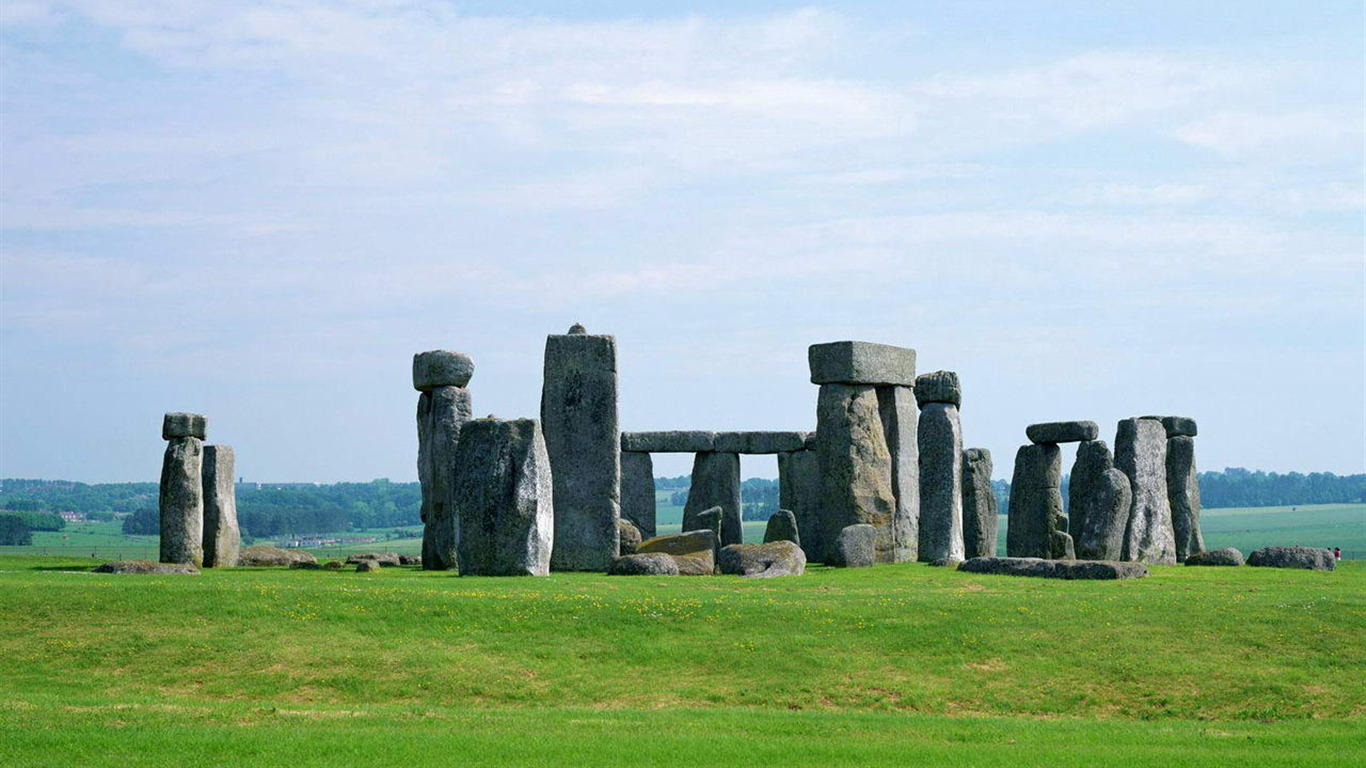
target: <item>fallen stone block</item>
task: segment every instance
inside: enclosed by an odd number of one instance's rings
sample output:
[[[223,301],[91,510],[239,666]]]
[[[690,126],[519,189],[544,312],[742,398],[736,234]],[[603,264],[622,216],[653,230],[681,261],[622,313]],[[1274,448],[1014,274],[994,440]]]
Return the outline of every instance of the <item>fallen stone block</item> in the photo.
[[[200,574],[200,569],[192,564],[186,563],[157,563],[141,561],[120,561],[105,563],[92,570],[96,573],[121,574],[151,574],[155,575],[170,574]]]
[[[1149,573],[1148,568],[1140,563],[1103,561],[1072,561],[1031,558],[973,558],[960,564],[957,569],[962,572],[1076,580],[1114,580],[1147,577]]]
[[[799,575],[804,573],[806,558],[801,548],[791,541],[783,540],[761,544],[732,544],[721,548],[718,559],[719,571],[723,574],[760,578]]]
[[[1269,546],[1254,551],[1247,558],[1247,565],[1257,567],[1304,569],[1324,571],[1335,571],[1336,561],[1333,553],[1330,549],[1298,546]]]
[[[715,569],[715,554],[718,542],[718,533],[712,529],[703,529],[674,534],[667,534],[643,541],[637,549],[637,555],[659,552],[673,556],[677,564],[680,575],[711,575]]]
[[[1216,550],[1195,553],[1188,555],[1185,561],[1185,565],[1190,566],[1243,566],[1245,561],[1241,552],[1235,548],[1229,547]]]
[[[616,575],[633,576],[637,575],[650,576],[680,576],[679,566],[673,556],[662,552],[651,552],[649,553],[637,553],[623,556],[615,560],[608,575]]]

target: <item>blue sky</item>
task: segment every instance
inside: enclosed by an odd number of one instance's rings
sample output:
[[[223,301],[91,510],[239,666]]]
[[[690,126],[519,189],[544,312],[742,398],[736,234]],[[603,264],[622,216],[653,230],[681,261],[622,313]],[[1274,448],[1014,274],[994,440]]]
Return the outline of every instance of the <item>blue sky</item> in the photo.
[[[416,446],[409,366],[413,351],[450,347],[473,355],[475,412],[510,417],[537,414],[544,337],[577,322],[619,338],[624,428],[813,429],[816,389],[807,382],[806,346],[849,337],[917,348],[921,370],[954,369],[963,377],[965,440],[991,449],[1004,477],[1029,422],[1075,418],[1097,419],[1108,439],[1123,416],[1173,412],[1197,417],[1201,468],[1366,472],[1366,182],[1363,178],[1363,11],[1359,3],[876,3],[456,3],[415,0],[324,2],[10,2],[0,14],[0,476],[106,481],[156,479],[161,412],[192,409],[209,415],[211,441],[236,445],[240,474],[259,480],[413,480]],[[657,460],[661,475],[687,472],[686,458]],[[752,461],[745,474],[773,475],[772,461]]]

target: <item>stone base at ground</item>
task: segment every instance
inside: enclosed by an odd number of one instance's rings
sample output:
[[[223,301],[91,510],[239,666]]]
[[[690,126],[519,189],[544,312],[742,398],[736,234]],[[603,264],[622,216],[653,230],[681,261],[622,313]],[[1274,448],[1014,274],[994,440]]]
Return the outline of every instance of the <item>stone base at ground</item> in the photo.
[[[654,576],[676,576],[680,574],[679,566],[673,556],[662,552],[652,552],[650,553],[638,553],[624,556],[617,559],[609,570],[609,575],[622,575],[631,576],[635,575]]]
[[[118,561],[103,564],[95,568],[93,572],[98,573],[127,574],[200,574],[200,569],[192,564],[166,563],[156,563],[148,561]]]
[[[668,534],[643,541],[637,549],[637,555],[659,552],[671,555],[677,564],[680,575],[711,575],[715,569],[715,554],[717,546],[717,531],[710,529],[704,529],[674,534]]]
[[[384,567],[395,567],[403,564],[401,556],[397,553],[393,552],[372,552],[368,553],[358,553],[348,556],[346,560],[346,564],[353,565],[366,561],[373,561]]]
[[[1186,566],[1242,566],[1245,562],[1242,553],[1235,548],[1230,547],[1211,551],[1195,553],[1187,556],[1185,562]]]
[[[642,533],[636,526],[625,520],[621,520],[618,524],[619,536],[619,556],[634,554],[637,548],[643,539]]]
[[[800,575],[804,573],[806,558],[800,547],[790,541],[781,540],[762,544],[735,544],[722,547],[718,559],[718,565],[721,573],[749,577],[770,577]]]
[[[295,562],[318,562],[312,554],[296,550],[288,550],[266,545],[256,545],[240,549],[238,565],[258,567],[288,566]]]
[[[1328,549],[1297,546],[1272,546],[1259,549],[1251,553],[1247,559],[1247,565],[1257,567],[1289,568],[1328,571],[1335,570],[1336,562],[1332,551]]]
[[[837,567],[870,567],[875,563],[877,531],[871,524],[857,524],[845,527],[841,530],[832,546],[828,564]]]
[[[1137,563],[1105,561],[1069,561],[1006,557],[1002,558],[973,558],[957,566],[959,571],[971,573],[1037,577],[1073,580],[1114,580],[1146,577],[1150,573],[1145,565]]]

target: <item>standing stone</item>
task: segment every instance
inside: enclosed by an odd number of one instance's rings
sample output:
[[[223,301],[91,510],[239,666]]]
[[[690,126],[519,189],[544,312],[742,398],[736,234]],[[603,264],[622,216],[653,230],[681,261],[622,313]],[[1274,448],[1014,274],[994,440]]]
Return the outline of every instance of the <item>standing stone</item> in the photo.
[[[1061,453],[1057,444],[1029,444],[1021,447],[1017,453],[1010,491],[1007,531],[1007,552],[1009,557],[1053,558],[1058,541],[1053,535],[1055,531],[1060,531],[1065,524],[1060,486],[1061,478]]]
[[[197,567],[203,565],[203,487],[202,482],[203,438],[206,433],[205,418],[197,414],[167,413],[163,422],[163,437],[169,440],[164,456],[159,491],[160,535],[160,561],[166,563],[192,564]]]
[[[920,496],[918,430],[917,421],[918,409],[912,387],[887,385],[877,387],[877,394],[883,429],[888,445],[892,469],[892,489],[896,502],[892,525],[893,547],[892,562],[916,561],[919,546]]]
[[[970,448],[963,451],[962,464],[962,491],[964,554],[965,559],[980,557],[994,557],[997,551],[999,506],[991,481],[993,466],[991,454],[986,448]]]
[[[779,507],[784,510],[791,510],[800,538],[799,544],[805,553],[808,560],[813,562],[823,560],[826,549],[820,526],[819,501],[821,484],[818,454],[813,449],[778,454],[779,494]]]
[[[456,455],[454,498],[459,529],[457,554],[460,575],[548,575],[551,563],[555,512],[551,466],[540,426],[535,420],[522,419],[506,421],[486,417],[465,423]]]
[[[618,415],[617,354],[613,335],[589,335],[578,325],[565,335],[549,335],[545,350],[541,413],[542,425],[553,472],[556,505],[554,561],[555,570],[607,572],[614,560],[619,547],[617,523],[620,516],[620,439]]]
[[[1170,505],[1177,562],[1183,562],[1191,555],[1204,551],[1204,544],[1199,520],[1201,506],[1197,472],[1194,454],[1194,440],[1191,436],[1177,435],[1168,438],[1166,459],[1169,507]]]
[[[964,557],[962,482],[962,440],[958,409],[952,403],[932,402],[924,405],[920,417],[918,431],[921,517],[919,527],[919,560],[927,562],[943,558],[962,561]]]
[[[684,508],[682,526],[683,531],[697,530],[706,526],[699,524],[699,514],[714,507],[720,507],[722,521],[731,516],[739,517],[741,510],[740,456],[732,453],[700,452],[695,455],[690,487]],[[718,535],[724,532],[718,529]]]
[[[641,531],[635,525],[624,519],[619,522],[619,557],[634,554],[637,548],[643,539]]]
[[[829,564],[835,567],[871,567],[876,561],[876,543],[879,533],[873,526],[866,524],[856,524],[844,528],[835,537]]]
[[[1084,560],[1099,560],[1112,561],[1121,559],[1132,494],[1127,476],[1113,466],[1113,460],[1105,441],[1091,440],[1078,444],[1077,457],[1070,475],[1069,500],[1069,529],[1073,539],[1077,557]]]
[[[651,454],[642,452],[621,452],[621,517],[630,520],[640,531],[645,538],[653,538],[656,534],[656,497],[652,458]]]
[[[801,547],[801,537],[794,513],[785,509],[780,509],[768,519],[763,540],[765,544],[777,541],[789,541]]]
[[[740,509],[724,509],[721,524],[721,546],[726,546],[734,544],[743,544],[743,523]]]
[[[204,445],[203,450],[202,480],[204,505],[203,543],[203,567],[231,567],[237,565],[240,548],[240,532],[237,517],[235,499],[235,454],[232,446],[220,445]]]
[[[449,384],[435,388],[420,395],[418,411],[419,431],[419,477],[423,494],[422,518],[424,523],[423,548],[423,569],[428,570],[450,570],[457,566],[458,527],[453,499],[456,455],[462,428],[472,417],[472,404],[469,390]]]
[[[892,461],[882,424],[876,387],[869,385],[825,384],[819,389],[817,412],[817,452],[819,457],[821,490],[820,527],[828,550],[819,558],[825,562],[836,555],[836,538],[849,525],[870,524],[875,531],[875,559],[879,562],[894,562],[897,549],[893,524],[897,504],[892,487]]]
[[[1123,560],[1157,564],[1176,564],[1176,553],[1166,475],[1166,432],[1160,420],[1146,418],[1132,418],[1119,421],[1116,439],[1115,464],[1129,479],[1132,495],[1122,556]]]

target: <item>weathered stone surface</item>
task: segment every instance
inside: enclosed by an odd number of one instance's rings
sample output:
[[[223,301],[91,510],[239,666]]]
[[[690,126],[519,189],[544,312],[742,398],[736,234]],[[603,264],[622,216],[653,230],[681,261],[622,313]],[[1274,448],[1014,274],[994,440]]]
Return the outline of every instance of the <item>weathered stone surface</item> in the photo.
[[[296,562],[306,562],[317,563],[316,558],[310,553],[298,550],[290,550],[267,545],[257,545],[242,548],[239,553],[238,566],[262,567],[289,566]]]
[[[822,559],[826,562],[839,554],[834,551],[836,538],[845,527],[857,524],[871,524],[876,530],[876,561],[894,563],[898,550],[893,522],[896,511],[896,499],[892,489],[892,462],[881,420],[876,387],[863,385],[825,384],[820,390],[817,409],[818,425],[817,451],[820,469],[820,530],[828,551]]]
[[[933,402],[924,406],[920,415],[918,431],[919,454],[920,508],[918,559],[928,561],[940,558],[964,559],[962,489],[962,441],[958,410],[950,403]]]
[[[620,516],[620,437],[619,433],[617,359],[614,336],[583,334],[548,335],[545,351],[541,413],[542,427],[553,473],[555,508],[553,566],[556,570],[582,570],[606,572],[615,559],[618,551],[617,522]]]
[[[811,345],[808,351],[808,358],[811,375],[811,383],[819,385],[832,384],[893,385],[912,386],[915,382],[915,350],[911,349],[859,341],[841,341]]]
[[[1183,562],[1192,554],[1200,552],[1205,548],[1200,523],[1201,505],[1193,437],[1178,435],[1168,438],[1166,462],[1168,501],[1171,510],[1173,531],[1177,562]]]
[[[726,452],[751,455],[772,454],[803,449],[805,440],[805,432],[754,431],[716,432],[712,450],[719,452]]]
[[[1179,437],[1194,437],[1198,435],[1198,430],[1196,422],[1193,418],[1177,416],[1166,416],[1161,419],[1168,438]]]
[[[703,452],[695,455],[688,494],[683,513],[682,528],[685,531],[703,528],[697,519],[700,513],[713,507],[721,507],[723,520],[730,514],[738,515],[742,509],[741,498],[740,461],[738,455],[730,453]]]
[[[156,563],[140,560],[138,561],[120,561],[105,563],[93,569],[93,573],[124,574],[200,574],[200,569],[193,564],[183,563]]]
[[[326,567],[315,562],[298,561],[289,564],[289,568],[293,570],[320,570]]]
[[[1010,557],[1047,558],[1053,554],[1053,532],[1066,528],[1060,487],[1061,477],[1061,452],[1056,444],[1029,444],[1021,447],[1017,452],[1010,492],[1007,529],[1007,552]]]
[[[822,536],[819,511],[820,479],[819,458],[813,449],[778,454],[779,494],[779,507],[792,512],[800,538],[799,544],[803,549],[809,562],[824,560],[826,545]]]
[[[424,522],[423,543],[424,567],[429,570],[449,570],[455,568],[458,534],[453,497],[456,453],[462,426],[472,419],[472,402],[469,390],[455,386],[441,386],[422,393],[419,398],[418,413],[419,452],[418,467],[422,497],[421,518]]]
[[[789,541],[801,547],[801,539],[798,525],[794,514],[791,510],[781,509],[771,515],[767,522],[763,542],[768,543],[779,541]]]
[[[959,571],[971,573],[1037,577],[1073,580],[1114,580],[1147,577],[1149,570],[1142,564],[1128,562],[1084,561],[1071,561],[1013,557],[999,558],[982,557],[968,560],[958,566]]]
[[[1026,428],[1026,437],[1035,444],[1078,442],[1096,440],[1099,434],[1099,425],[1093,421],[1064,421],[1032,424]]]
[[[760,544],[734,544],[721,547],[718,559],[719,570],[723,574],[762,578],[804,574],[806,559],[802,550],[792,541],[782,540]]]
[[[1122,556],[1122,560],[1159,564],[1176,564],[1176,553],[1166,475],[1166,432],[1160,421],[1142,418],[1132,418],[1119,421],[1116,439],[1115,466],[1129,478],[1132,496]]]
[[[1334,571],[1336,566],[1335,557],[1331,549],[1296,546],[1270,546],[1253,551],[1247,558],[1247,565],[1257,567],[1305,569],[1325,571]]]
[[[644,538],[654,537],[656,531],[656,501],[652,459],[650,453],[632,452],[622,452],[621,457],[621,517],[629,521],[637,527]]]
[[[164,414],[162,432],[162,439],[168,441],[179,438],[192,437],[202,440],[206,439],[206,419],[203,415],[183,412],[170,412]]]
[[[240,531],[236,513],[235,482],[235,455],[232,447],[223,445],[204,445],[203,450],[202,481],[204,505],[203,541],[203,567],[231,567],[236,565],[240,546]]]
[[[918,433],[918,409],[912,388],[903,386],[882,386],[877,388],[879,411],[891,461],[891,485],[896,504],[892,522],[893,562],[913,561],[917,559],[919,548],[919,523],[921,515]]]
[[[1242,553],[1236,548],[1229,547],[1216,550],[1191,553],[1184,561],[1186,566],[1243,566],[1245,561]]]
[[[459,530],[457,552],[460,575],[547,575],[551,566],[553,525],[557,516],[550,464],[540,426],[535,420],[522,419],[506,421],[490,418],[473,420],[464,425],[457,450],[454,494],[455,514]],[[609,541],[617,547],[616,520]],[[614,552],[603,571],[616,559]]]
[[[993,464],[990,452],[983,448],[968,448],[963,451],[962,464],[962,496],[963,520],[964,558],[995,557],[998,544],[998,523],[999,505],[991,483]]]
[[[1074,560],[1076,559],[1073,541],[1069,533],[1061,530],[1053,530],[1050,534],[1050,558],[1057,560]]]
[[[412,367],[413,387],[420,391],[430,391],[440,387],[452,386],[463,388],[467,386],[474,372],[474,365],[471,358],[464,353],[444,350],[434,350],[415,354]]]
[[[202,476],[203,442],[197,437],[178,437],[170,440],[164,455],[159,491],[160,537],[160,561],[167,563],[188,563],[200,567],[203,563],[203,495]]]
[[[399,564],[405,566],[422,566],[422,560],[421,556],[414,556],[403,554],[399,554]]]
[[[1077,558],[1087,560],[1121,560],[1132,495],[1128,477],[1115,468],[1108,446],[1101,440],[1082,441],[1078,446],[1076,460],[1071,471],[1069,493],[1069,529],[1075,545]]]
[[[634,554],[642,539],[642,534],[640,530],[628,521],[622,519],[619,523],[619,544],[620,556]]]
[[[346,558],[345,563],[349,565],[353,565],[368,561],[372,561],[377,563],[382,567],[396,567],[402,564],[401,556],[397,553],[393,552],[371,552],[367,553],[358,553],[350,555]]]
[[[817,432],[810,432],[806,434],[804,445],[805,450],[812,451],[816,451],[816,442]]]
[[[741,511],[737,509],[723,509],[721,524],[721,545],[743,544],[743,532]]]
[[[712,507],[697,514],[695,518],[697,526],[696,530],[710,530],[714,535],[714,540],[718,549],[722,542],[722,533],[724,525],[723,519],[724,511],[721,507]]]
[[[653,576],[679,576],[679,568],[674,556],[661,552],[626,554],[616,560],[609,571],[609,575],[619,575],[632,576],[636,575]]]
[[[331,560],[322,565],[322,568],[329,570],[341,570],[345,567],[345,563],[340,560]]]
[[[714,450],[716,433],[709,431],[649,431],[645,432],[623,432],[620,439],[621,451],[651,453],[696,453]]]
[[[366,560],[356,563],[355,572],[359,573],[376,572],[381,571],[381,565],[379,562],[371,560]]]
[[[867,524],[855,524],[843,528],[835,538],[828,564],[837,567],[871,567],[876,560],[876,544],[878,533],[874,526]]]
[[[715,567],[715,554],[719,543],[715,530],[703,529],[659,536],[643,541],[637,549],[637,555],[660,552],[673,556],[678,567],[680,575],[711,575]]]
[[[961,405],[961,388],[957,372],[940,370],[919,375],[916,379],[914,386],[914,395],[919,405],[922,409],[928,405],[938,403],[950,404],[956,407]]]

